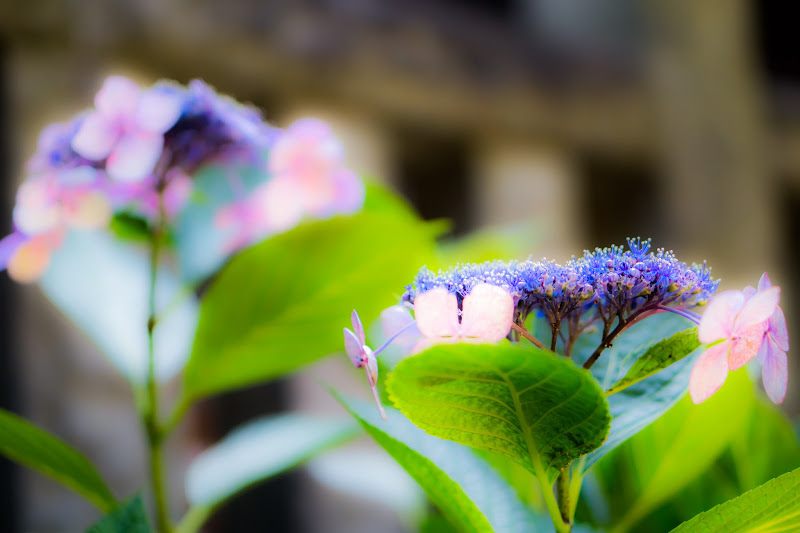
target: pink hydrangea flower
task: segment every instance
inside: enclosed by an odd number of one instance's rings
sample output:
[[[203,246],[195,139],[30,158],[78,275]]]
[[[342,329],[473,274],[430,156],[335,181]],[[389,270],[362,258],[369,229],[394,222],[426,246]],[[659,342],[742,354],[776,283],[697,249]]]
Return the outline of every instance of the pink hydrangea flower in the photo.
[[[788,364],[787,353],[789,349],[788,331],[784,314],[780,306],[776,306],[775,310],[767,322],[767,326],[758,356],[762,366],[762,379],[765,390],[770,399],[777,404],[782,403],[785,397],[788,381]],[[758,291],[763,292],[768,290],[773,286],[766,271],[759,280]]]
[[[268,181],[255,189],[248,196],[221,208],[214,219],[216,227],[226,233],[225,250],[231,252],[253,243],[269,235],[291,229],[305,217],[324,218],[335,214],[356,212],[363,204],[365,188],[357,176],[345,167],[342,148],[327,124],[315,119],[300,119],[279,136],[271,151],[268,165],[272,176]]]
[[[513,322],[514,304],[512,295],[506,290],[500,287],[485,283],[480,283],[473,287],[471,291],[463,300],[462,310],[460,314],[456,296],[440,286],[416,296],[414,306],[416,325],[423,337],[414,348],[415,353],[436,343],[469,342],[498,342],[509,334]]]
[[[351,322],[353,329],[343,328],[345,349],[351,361],[356,368],[364,368],[369,385],[380,414],[383,419],[387,418],[377,390],[378,372],[378,368],[376,356],[379,352],[374,352],[366,343],[365,332],[358,313],[354,310],[351,315]]]
[[[761,290],[731,291],[724,291],[715,296],[700,321],[698,332],[700,341],[704,343],[716,343],[705,351],[700,357],[692,370],[689,387],[691,397],[695,403],[703,402],[716,392],[723,384],[729,371],[738,369],[758,355],[769,329],[769,321],[778,309],[780,291],[779,287],[769,287],[762,284]]]
[[[289,199],[298,205],[297,210],[302,214],[307,214],[313,217],[326,217],[339,213],[349,213],[358,210],[363,203],[364,195],[363,185],[354,173],[347,169],[345,165],[342,146],[326,123],[317,119],[308,118],[298,120],[288,127],[273,145],[269,160],[269,169],[273,177],[271,181],[272,195],[277,198],[274,203],[280,204]]]
[[[71,142],[72,149],[81,156],[91,161],[106,161],[105,168],[109,177],[114,180],[128,182],[143,180],[152,174],[164,148],[164,135],[176,122],[181,115],[182,103],[179,93],[165,86],[155,86],[144,91],[132,81],[122,76],[112,76],[107,79],[95,98],[95,109],[84,118]]]
[[[111,218],[111,206],[103,192],[98,189],[99,179],[95,170],[89,167],[78,167],[58,173],[54,171],[29,179],[20,186],[13,212],[15,232],[3,240],[5,250],[0,255],[0,268],[7,268],[9,275],[18,282],[32,282],[39,278],[47,268],[51,255],[60,245],[68,228],[92,229],[105,226]]]

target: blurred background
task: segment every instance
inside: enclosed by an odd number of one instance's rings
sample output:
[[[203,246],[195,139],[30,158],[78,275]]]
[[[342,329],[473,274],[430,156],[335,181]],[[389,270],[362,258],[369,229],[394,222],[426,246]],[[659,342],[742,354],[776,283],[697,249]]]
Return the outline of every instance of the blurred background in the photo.
[[[626,236],[642,235],[689,261],[708,260],[726,288],[754,284],[765,268],[784,289],[785,310],[797,338],[800,239],[800,59],[790,3],[768,0],[650,0],[383,0],[256,0],[217,2],[210,0],[2,0],[0,10],[0,224],[7,233],[15,190],[41,127],[87,106],[107,73],[126,73],[140,80],[203,78],[222,92],[259,106],[270,121],[282,126],[298,116],[314,115],[329,121],[345,145],[352,168],[403,193],[425,218],[450,218],[453,237],[484,228],[515,228],[521,253],[563,260],[586,247],[624,242]],[[63,437],[94,458],[117,492],[128,495],[144,483],[144,450],[127,386],[97,351],[34,288],[14,286],[3,274],[0,285],[0,405],[18,411]],[[392,508],[421,501],[412,483],[370,448],[364,447],[283,476],[234,500],[210,523],[208,531],[403,531],[408,527]],[[288,408],[342,413],[318,385],[318,378],[351,380],[359,391],[364,386],[342,360],[322,363],[290,380],[219,397],[197,407],[174,445],[172,481],[176,513],[183,497],[181,476],[190,455],[251,417]],[[46,480],[0,461],[0,531],[77,531],[96,516],[90,506]],[[351,485],[368,462],[386,470],[386,495],[372,494],[375,503],[335,490],[328,481],[336,468],[351,473]],[[790,392],[784,409],[796,418],[800,407],[798,361],[790,352]]]

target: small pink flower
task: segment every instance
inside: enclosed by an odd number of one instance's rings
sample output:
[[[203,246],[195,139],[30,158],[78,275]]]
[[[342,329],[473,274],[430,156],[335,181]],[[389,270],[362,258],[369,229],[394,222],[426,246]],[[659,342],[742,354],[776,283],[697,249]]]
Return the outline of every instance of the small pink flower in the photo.
[[[278,204],[291,197],[299,205],[301,212],[311,216],[323,218],[339,213],[350,213],[359,209],[363,203],[364,197],[363,185],[354,173],[346,168],[342,147],[327,124],[317,119],[305,118],[295,122],[282,133],[271,150],[269,161],[269,169],[273,177],[272,182],[275,196],[280,198]]]
[[[31,178],[20,186],[13,212],[13,218],[16,231],[4,239],[4,250],[0,257],[0,268],[7,268],[9,275],[18,282],[32,282],[39,278],[45,271],[53,251],[59,247],[68,228],[93,229],[105,226],[111,218],[111,205],[101,189],[101,182],[95,169],[83,166],[57,172],[53,170]]]
[[[18,232],[13,233],[0,241],[0,269],[5,268],[12,279],[19,283],[31,283],[39,279],[44,273],[49,265],[52,254],[61,244],[65,232],[59,229],[55,229],[50,231],[30,237]]]
[[[114,180],[126,182],[139,181],[151,175],[161,155],[164,144],[164,134],[176,123],[182,111],[182,101],[176,92],[162,86],[143,90],[131,80],[121,76],[112,76],[107,79],[95,98],[95,109],[84,118],[71,143],[73,150],[82,157],[92,161],[106,160],[106,173]]]
[[[378,373],[378,368],[376,354],[366,343],[364,329],[359,317],[358,313],[354,310],[351,315],[351,322],[353,330],[344,327],[344,342],[346,351],[351,361],[356,368],[364,368],[365,372],[372,394],[382,418],[387,419],[386,414],[381,403],[377,389]]]
[[[789,349],[788,331],[784,314],[780,306],[776,306],[775,310],[768,320],[767,327],[758,356],[762,366],[762,379],[766,393],[773,402],[777,404],[782,403],[785,397],[788,381],[788,366],[787,353]],[[759,292],[767,291],[773,286],[766,271],[759,281],[758,288]]]
[[[363,203],[364,195],[363,183],[351,172],[345,168],[341,146],[326,123],[315,119],[301,119],[290,126],[277,140],[270,154],[269,169],[273,177],[252,191],[248,196],[221,208],[214,219],[216,227],[226,233],[225,251],[232,252],[273,234],[288,230],[297,225],[304,217],[325,218],[338,213],[350,213],[359,209]]]
[[[776,287],[764,287],[758,291],[724,291],[715,296],[701,319],[698,332],[700,341],[704,343],[717,343],[706,350],[699,358],[692,370],[689,387],[691,397],[695,403],[703,402],[716,392],[723,384],[729,371],[738,369],[757,356],[769,327],[768,322],[778,308],[780,289]]]
[[[436,343],[469,342],[488,343],[500,341],[508,335],[513,322],[514,303],[513,298],[507,290],[494,285],[480,283],[474,287],[468,295],[464,297],[459,321],[459,311],[456,296],[443,288],[439,287],[418,295],[415,299],[414,305],[416,324],[423,337],[414,349],[415,353]]]

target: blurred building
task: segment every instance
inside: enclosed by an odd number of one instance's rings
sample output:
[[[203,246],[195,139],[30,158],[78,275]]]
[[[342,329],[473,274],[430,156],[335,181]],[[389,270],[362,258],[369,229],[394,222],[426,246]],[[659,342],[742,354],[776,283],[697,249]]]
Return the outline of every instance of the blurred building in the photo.
[[[723,1],[543,0],[424,0],[197,1],[6,0],[0,7],[0,155],[4,180],[2,225],[8,223],[14,188],[41,127],[84,106],[106,74],[120,71],[145,80],[201,78],[238,99],[255,103],[278,125],[303,114],[329,119],[346,146],[353,168],[401,190],[426,217],[451,217],[456,236],[486,225],[528,225],[530,252],[562,260],[585,247],[620,242],[628,235],[652,236],[657,245],[673,248],[686,260],[708,259],[731,287],[754,282],[765,266],[785,285],[790,317],[798,315],[797,239],[800,235],[800,69],[787,6],[774,2]],[[98,460],[104,473],[123,494],[143,484],[143,455],[125,384],[33,289],[12,288],[4,278],[0,399],[70,440]],[[93,513],[84,503],[34,476],[9,474],[0,471],[0,530],[67,531],[85,523]],[[320,405],[306,378],[225,397],[202,408],[203,425],[218,436],[238,422],[267,409]],[[325,522],[338,511],[322,505],[319,517],[297,517],[301,504],[284,495],[300,493],[311,481],[298,474],[248,496],[235,515],[264,512],[264,501],[276,501],[275,529],[373,530],[384,515],[353,522]],[[232,512],[216,523],[218,530],[236,529]],[[799,398],[795,392],[788,407],[796,412]]]

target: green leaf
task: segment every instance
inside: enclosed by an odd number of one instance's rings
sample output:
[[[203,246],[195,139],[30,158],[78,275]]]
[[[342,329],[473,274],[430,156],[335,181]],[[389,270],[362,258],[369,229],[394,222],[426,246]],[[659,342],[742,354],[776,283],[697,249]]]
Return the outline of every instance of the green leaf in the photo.
[[[197,457],[190,466],[186,478],[186,491],[189,502],[194,506],[215,506],[236,493],[257,483],[287,470],[326,450],[344,443],[358,433],[358,426],[350,420],[334,420],[295,414],[286,414],[265,418],[249,423],[235,431]]]
[[[284,375],[329,354],[342,351],[342,326],[349,326],[349,315],[355,307],[368,325],[382,310],[396,302],[405,286],[433,248],[429,228],[415,220],[371,213],[366,213],[305,224],[245,250],[234,258],[221,273],[202,300],[199,323],[190,359],[184,375],[184,396],[190,400]]]
[[[93,465],[79,452],[51,434],[33,425],[22,418],[0,408],[0,453],[8,458],[49,477],[80,494],[102,511],[107,512],[117,504],[115,498]]]
[[[601,447],[587,455],[583,463],[583,471],[587,470],[599,459],[658,419],[684,395],[688,387],[689,376],[697,354],[692,354],[613,395],[608,398],[612,417],[611,427],[608,438]],[[643,320],[621,335],[612,348],[606,351],[592,370],[597,379],[607,387],[619,380],[635,363],[634,357],[659,340],[684,330],[687,320],[670,313],[663,313]]]
[[[51,264],[41,281],[41,286],[48,298],[88,336],[128,380],[135,384],[145,384],[147,376],[147,340],[149,260],[146,248],[117,240],[105,231],[71,231],[63,244],[53,256]],[[162,265],[158,273],[156,298],[159,309],[169,309],[168,313],[162,315],[155,331],[155,346],[156,374],[159,381],[165,382],[181,371],[185,362],[197,321],[197,305],[193,295],[182,287],[176,275],[168,265]]]
[[[151,234],[147,221],[143,218],[133,213],[125,212],[119,212],[114,214],[110,222],[109,227],[111,233],[121,240],[144,242],[149,240]]]
[[[736,381],[726,386],[735,386],[735,394],[750,397],[753,404],[747,419],[733,437],[728,448],[712,465],[685,487],[670,497],[668,502],[636,525],[636,530],[649,531],[658,531],[670,529],[698,514],[756,487],[777,476],[800,467],[800,444],[792,426],[780,409],[764,398],[751,385]],[[626,480],[624,476],[614,475],[613,486],[609,494],[618,495],[620,485],[637,484]],[[616,504],[619,509],[629,506],[630,498]],[[646,454],[647,443],[642,443],[638,453]],[[661,421],[656,421],[655,426],[661,425]],[[681,428],[675,426],[676,433]],[[702,427],[694,430],[702,432]],[[637,441],[636,436],[630,443]],[[638,472],[632,476],[638,478]]]
[[[687,356],[701,346],[697,334],[697,326],[679,332],[648,347],[641,353],[634,355],[635,361],[624,377],[608,390],[606,394],[613,394],[641,381],[671,365]]]
[[[145,508],[143,503],[141,497],[138,495],[115,508],[112,512],[87,529],[87,533],[150,533],[152,530],[149,524]]]
[[[631,476],[626,490],[630,491],[629,497],[617,501],[614,514],[620,517],[614,521],[617,531],[626,531],[706,471],[745,427],[754,402],[753,385],[745,370],[731,374],[723,388],[703,404],[694,405],[687,396],[659,420],[638,434],[600,464],[600,474],[609,493],[618,495],[624,476],[619,474],[620,468],[635,473]]]
[[[494,345],[477,345],[461,344],[436,346],[399,363],[390,376],[387,386],[395,405],[414,423],[431,434],[477,448],[506,455],[537,475],[545,474],[548,467],[559,468],[601,445],[608,432],[610,417],[604,394],[590,374],[567,359],[547,351],[508,344]]]
[[[701,514],[677,527],[673,532],[724,532],[728,533],[761,531],[762,532],[784,532],[800,530],[800,468],[772,480],[742,495]]]
[[[433,503],[459,531],[486,532],[551,531],[552,527],[547,518],[537,515],[519,500],[514,492],[486,462],[466,447],[431,436],[413,425],[395,409],[386,406],[388,420],[382,420],[377,414],[374,404],[338,397],[339,401],[361,424],[371,437],[393,457],[419,484]]]

